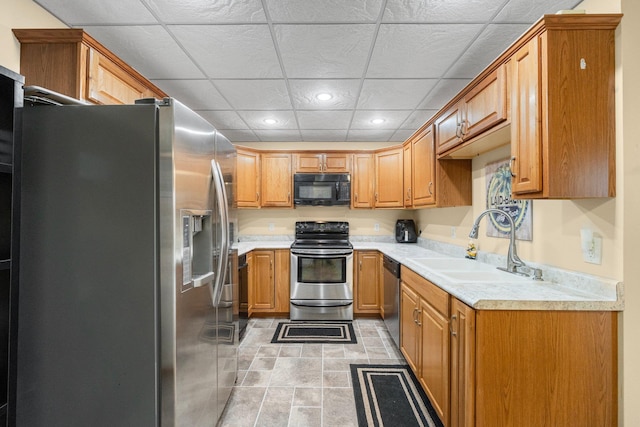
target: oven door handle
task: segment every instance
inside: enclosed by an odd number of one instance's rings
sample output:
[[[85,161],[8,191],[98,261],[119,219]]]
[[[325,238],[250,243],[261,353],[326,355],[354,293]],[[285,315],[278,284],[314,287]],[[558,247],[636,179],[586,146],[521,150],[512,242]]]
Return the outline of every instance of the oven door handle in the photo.
[[[310,300],[302,302],[294,301],[293,300],[289,302],[293,305],[301,307],[338,307],[349,306],[353,304],[353,300],[330,300],[332,301],[324,300]]]
[[[312,249],[307,250],[303,249],[290,250],[292,255],[309,255],[320,258],[326,257],[324,258],[334,257],[337,255],[344,255],[348,256],[353,254],[353,250],[334,250],[328,249],[324,250]]]

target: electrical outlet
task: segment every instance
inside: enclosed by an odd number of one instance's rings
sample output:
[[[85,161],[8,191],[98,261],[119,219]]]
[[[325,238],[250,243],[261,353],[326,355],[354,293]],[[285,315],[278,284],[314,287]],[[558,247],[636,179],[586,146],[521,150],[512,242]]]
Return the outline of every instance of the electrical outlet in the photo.
[[[581,238],[581,248],[584,261],[588,263],[601,265],[602,261],[602,237],[599,236],[591,230],[586,228],[580,230]]]
[[[453,226],[451,228],[451,238],[456,238],[456,228],[457,227]]]
[[[375,223],[374,226],[374,230],[375,232],[379,232],[380,231],[380,227],[379,223]]]
[[[275,229],[275,224],[273,223],[268,223],[268,230],[270,231],[274,231]]]

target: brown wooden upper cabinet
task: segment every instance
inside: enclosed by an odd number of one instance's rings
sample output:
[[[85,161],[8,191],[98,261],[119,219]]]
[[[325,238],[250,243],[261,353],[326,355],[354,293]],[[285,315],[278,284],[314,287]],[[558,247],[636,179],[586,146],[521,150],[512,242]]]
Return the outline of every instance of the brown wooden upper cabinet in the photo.
[[[236,195],[238,208],[256,208],[260,207],[260,184],[261,180],[260,165],[260,152],[237,147],[237,166],[236,171],[237,181],[237,188]]]
[[[13,29],[14,34],[21,44],[20,70],[25,77],[25,84],[40,86],[59,93],[95,104],[133,104],[135,100],[148,97],[162,98],[168,96],[144,77],[81,29]]]
[[[343,173],[351,171],[351,167],[352,155],[349,153],[326,153],[304,152],[294,153],[293,162],[294,160],[294,173],[303,173],[307,172],[314,173]]]
[[[374,194],[375,172],[374,156],[373,153],[355,153],[353,156],[353,171],[351,176],[352,188],[352,208],[373,208],[374,204]]]
[[[512,79],[511,102],[512,106],[511,147],[512,191],[514,198],[548,198],[559,199],[615,196],[615,50],[614,33],[622,15],[606,15],[547,15],[522,38],[510,60]]]
[[[438,207],[464,206],[472,204],[472,193],[471,160],[436,159],[434,140],[434,125],[428,124],[423,127],[404,143],[404,162],[405,208]]]
[[[375,188],[374,207],[379,208],[402,208],[404,205],[403,188],[403,151],[402,147],[393,147],[393,148],[376,151],[374,158],[375,160]]]
[[[279,152],[263,152],[261,155],[261,189],[262,193],[261,206],[266,207],[293,207],[293,196],[292,191],[293,181],[291,163],[292,154]]]
[[[503,64],[487,75],[474,86],[464,92],[463,96],[437,117],[435,121],[437,154],[441,155],[488,130],[508,120],[509,116],[508,102],[507,67]]]

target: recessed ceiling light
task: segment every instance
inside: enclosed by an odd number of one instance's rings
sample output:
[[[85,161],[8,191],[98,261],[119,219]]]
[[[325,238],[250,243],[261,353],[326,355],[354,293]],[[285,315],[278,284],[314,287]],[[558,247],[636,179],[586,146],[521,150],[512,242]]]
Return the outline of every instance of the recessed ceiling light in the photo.
[[[332,98],[332,95],[328,93],[321,93],[315,96],[319,100],[324,101],[328,100]]]
[[[385,122],[385,120],[380,118],[376,119],[372,119],[371,122],[373,124],[381,124]]]
[[[266,124],[273,125],[271,124],[276,124],[278,120],[270,118],[269,119],[265,119],[262,121]]]

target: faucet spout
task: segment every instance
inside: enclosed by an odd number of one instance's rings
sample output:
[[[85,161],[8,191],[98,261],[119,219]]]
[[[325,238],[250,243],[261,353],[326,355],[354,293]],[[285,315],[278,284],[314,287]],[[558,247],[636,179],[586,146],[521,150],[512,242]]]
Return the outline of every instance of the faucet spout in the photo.
[[[517,267],[525,266],[525,263],[518,257],[515,242],[515,235],[516,229],[515,224],[511,216],[507,213],[499,209],[491,208],[484,211],[476,218],[469,235],[470,238],[477,238],[480,220],[486,215],[490,213],[495,213],[503,215],[507,218],[510,226],[509,235],[509,246],[507,260],[507,266],[505,270],[512,273],[517,273]]]

